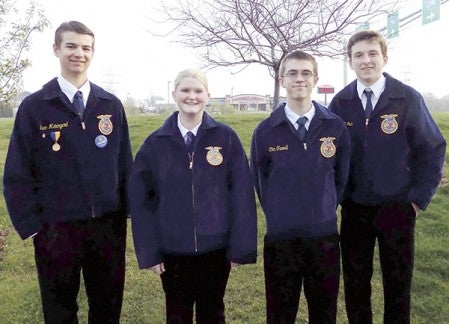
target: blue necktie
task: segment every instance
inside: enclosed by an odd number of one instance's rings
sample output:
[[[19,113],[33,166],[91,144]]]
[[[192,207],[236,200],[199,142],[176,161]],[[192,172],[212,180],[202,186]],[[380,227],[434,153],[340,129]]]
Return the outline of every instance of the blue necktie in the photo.
[[[188,131],[185,137],[185,143],[187,147],[189,153],[192,153],[194,150],[194,145],[195,135],[190,131]]]
[[[82,92],[81,91],[77,91],[74,97],[73,102],[72,104],[75,110],[81,119],[83,118],[84,111],[85,109]]]
[[[299,117],[297,121],[298,127],[297,131],[300,138],[302,142],[305,142],[306,140],[307,130],[305,126],[305,124],[307,121],[308,120],[307,117]]]
[[[365,88],[364,93],[366,97],[367,101],[365,108],[366,119],[367,118],[368,120],[373,110],[373,107],[371,98],[372,94],[372,90],[368,88]]]

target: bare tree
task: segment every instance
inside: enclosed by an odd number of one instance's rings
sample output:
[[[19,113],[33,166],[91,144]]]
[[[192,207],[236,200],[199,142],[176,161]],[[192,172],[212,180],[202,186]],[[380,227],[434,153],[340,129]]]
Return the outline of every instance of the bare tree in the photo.
[[[205,63],[204,66],[209,68],[229,66],[240,66],[244,68],[250,64],[256,63],[266,66],[274,80],[274,107],[278,105],[279,91],[279,72],[280,62],[285,55],[292,50],[301,49],[317,56],[331,57],[341,54],[349,34],[353,33],[356,25],[371,21],[388,12],[397,4],[398,0],[346,0],[340,1],[328,0],[179,0],[177,1],[162,1],[160,23],[172,23],[174,27],[168,32],[177,42],[198,50]]]
[[[21,12],[19,1],[4,0],[0,0],[0,108],[10,106],[21,90],[22,82],[22,73],[32,63],[27,59],[23,57],[30,45],[32,33],[41,31],[49,24],[40,8],[31,0],[25,10]]]

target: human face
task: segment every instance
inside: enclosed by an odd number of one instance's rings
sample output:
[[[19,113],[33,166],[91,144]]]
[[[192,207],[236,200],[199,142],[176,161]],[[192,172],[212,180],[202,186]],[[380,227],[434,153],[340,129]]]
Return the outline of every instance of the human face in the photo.
[[[356,73],[357,77],[364,85],[369,86],[376,82],[381,77],[383,68],[387,64],[388,58],[382,54],[381,48],[380,44],[376,41],[363,40],[354,44],[352,50],[350,61],[349,61],[351,69]]]
[[[308,60],[302,60],[292,59],[287,61],[285,67],[285,74],[280,77],[280,83],[282,87],[286,89],[288,99],[292,100],[307,101],[311,101],[311,95],[312,91],[316,84],[318,80],[318,76],[313,73],[313,63]]]
[[[92,59],[94,53],[93,44],[94,39],[91,35],[74,33],[76,32],[67,31],[67,32],[62,33],[62,41],[59,47],[56,45],[53,46],[55,56],[59,58],[60,62],[62,76],[69,80],[75,78],[82,77],[86,77],[88,68]]]
[[[181,114],[187,117],[192,118],[197,116],[201,116],[207,104],[210,97],[208,92],[203,83],[195,78],[191,77],[187,77],[182,79],[179,83],[177,87],[172,93],[172,95],[179,109]]]

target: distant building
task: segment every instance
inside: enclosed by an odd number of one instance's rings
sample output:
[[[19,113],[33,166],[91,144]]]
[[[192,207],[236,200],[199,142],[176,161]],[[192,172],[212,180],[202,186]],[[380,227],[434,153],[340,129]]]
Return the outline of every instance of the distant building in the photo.
[[[272,96],[266,95],[265,96],[256,94],[241,94],[233,96],[227,95],[223,98],[210,98],[210,105],[217,104],[229,104],[233,106],[236,110],[241,111],[246,111],[250,112],[255,111],[271,111],[274,101]],[[279,101],[283,101],[286,98],[279,98]]]

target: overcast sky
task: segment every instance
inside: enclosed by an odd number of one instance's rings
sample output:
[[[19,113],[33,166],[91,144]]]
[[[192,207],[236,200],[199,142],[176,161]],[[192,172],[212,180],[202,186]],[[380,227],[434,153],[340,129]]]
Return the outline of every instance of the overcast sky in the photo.
[[[59,63],[52,51],[54,31],[61,22],[69,20],[79,20],[92,29],[96,36],[96,51],[89,73],[90,80],[114,92],[123,100],[128,95],[138,99],[157,95],[167,98],[167,93],[172,91],[172,81],[181,69],[200,66],[194,51],[169,42],[167,38],[154,37],[147,31],[150,24],[149,17],[156,14],[152,8],[158,1],[138,0],[117,1],[109,0],[37,0],[45,10],[45,15],[52,25],[43,33],[34,35],[32,49],[28,55],[34,64],[25,74],[24,79],[25,91],[36,91],[50,79],[59,74]],[[441,16],[439,20],[423,26],[420,18],[399,31],[399,36],[389,41],[389,61],[384,71],[411,85],[421,92],[431,92],[438,96],[449,94],[449,86],[447,80],[449,73],[449,44],[448,40],[449,22],[449,3],[441,4]],[[229,94],[272,94],[274,83],[266,68],[258,65],[254,65],[237,74],[232,74],[229,68],[215,69],[207,72],[212,97],[220,97]],[[344,63],[340,60],[329,60],[319,60],[319,85],[333,85],[338,92],[344,85],[343,80]],[[421,8],[422,0],[408,0],[407,5],[399,10],[399,19]],[[349,81],[353,80],[356,75],[347,67]],[[313,94],[317,98],[323,95]]]

